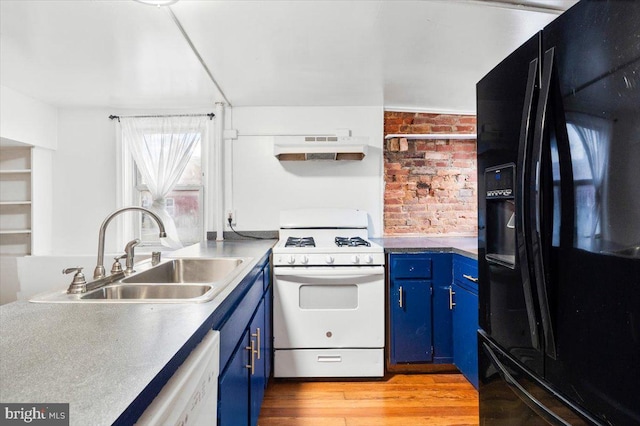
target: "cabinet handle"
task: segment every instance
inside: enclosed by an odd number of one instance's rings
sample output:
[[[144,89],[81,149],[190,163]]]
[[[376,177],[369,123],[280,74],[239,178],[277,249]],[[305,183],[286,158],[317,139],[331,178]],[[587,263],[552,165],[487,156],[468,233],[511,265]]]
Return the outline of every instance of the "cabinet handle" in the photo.
[[[255,347],[255,342],[252,338],[250,345],[244,348],[250,352],[250,364],[245,366],[246,368],[250,370],[250,375],[254,375],[255,368],[254,357],[255,352],[256,354]]]
[[[453,300],[454,294],[455,296],[455,291],[453,291],[452,287],[449,287],[449,309],[452,310],[456,305],[454,301]]]
[[[464,274],[463,273],[463,277],[472,282],[477,283],[479,278]]]
[[[401,285],[399,288],[399,307],[402,308],[403,308],[403,288]]]
[[[261,358],[261,332],[260,328],[256,328],[256,333],[254,333],[253,332],[252,337],[256,337],[257,341],[257,359],[260,360]]]

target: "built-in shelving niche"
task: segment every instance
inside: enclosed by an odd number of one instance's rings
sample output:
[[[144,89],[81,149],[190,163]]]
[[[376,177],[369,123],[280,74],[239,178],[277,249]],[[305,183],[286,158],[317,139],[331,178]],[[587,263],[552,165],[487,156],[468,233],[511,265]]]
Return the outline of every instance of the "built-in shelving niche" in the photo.
[[[31,152],[31,147],[3,147],[0,151],[0,183],[1,187],[0,196],[0,256],[22,256],[31,254],[32,205]]]

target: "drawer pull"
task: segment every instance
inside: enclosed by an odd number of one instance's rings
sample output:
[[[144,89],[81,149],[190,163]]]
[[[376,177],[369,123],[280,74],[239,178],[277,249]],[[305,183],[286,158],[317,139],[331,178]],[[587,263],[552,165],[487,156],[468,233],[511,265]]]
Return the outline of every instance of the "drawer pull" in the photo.
[[[340,362],[342,361],[341,356],[337,355],[333,356],[325,356],[319,355],[317,358],[318,362]]]
[[[463,277],[472,282],[477,283],[479,278],[464,274],[463,273]]]
[[[244,348],[248,351],[249,351],[250,355],[250,364],[245,366],[246,368],[250,370],[250,375],[254,375],[255,369],[255,360],[254,356],[256,353],[255,346],[255,342],[252,338],[249,344],[251,345]]]
[[[261,332],[260,328],[256,328],[256,333],[252,333],[251,336],[257,338],[257,359],[260,360],[261,358]]]
[[[399,307],[402,308],[403,308],[403,289],[401,285],[399,288]]]
[[[453,291],[452,287],[449,287],[449,309],[452,311],[456,304],[453,300],[454,294],[455,296],[455,291]]]

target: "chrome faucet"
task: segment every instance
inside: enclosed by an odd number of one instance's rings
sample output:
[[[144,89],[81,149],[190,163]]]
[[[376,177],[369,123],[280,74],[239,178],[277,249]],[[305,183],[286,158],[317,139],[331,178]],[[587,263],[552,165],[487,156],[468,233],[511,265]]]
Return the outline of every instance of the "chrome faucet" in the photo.
[[[159,237],[161,238],[166,237],[165,227],[161,219],[153,212],[145,208],[134,206],[119,209],[110,214],[103,222],[100,228],[99,235],[97,265],[94,270],[93,279],[100,279],[105,277],[104,256],[105,235],[107,226],[114,217],[126,211],[140,211],[148,215],[155,220],[159,229]],[[131,247],[131,254],[133,251],[133,247]],[[127,264],[129,260],[127,259]]]

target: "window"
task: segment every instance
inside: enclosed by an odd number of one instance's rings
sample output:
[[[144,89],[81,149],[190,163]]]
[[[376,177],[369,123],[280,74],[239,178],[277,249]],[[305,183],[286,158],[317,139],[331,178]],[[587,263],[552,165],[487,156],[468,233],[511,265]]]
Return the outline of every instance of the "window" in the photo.
[[[180,242],[185,245],[198,242],[202,239],[203,231],[203,179],[202,170],[201,139],[200,137],[183,173],[172,190],[165,198],[165,210],[174,222]],[[160,246],[156,223],[146,215],[142,215],[142,221],[136,224],[136,234],[141,240],[143,246]],[[147,184],[135,164],[135,191],[136,205],[151,209],[153,202],[153,198]]]
[[[206,167],[207,137],[206,117],[178,116],[168,117],[121,118],[122,130],[121,139],[118,144],[120,149],[119,176],[120,199],[123,206],[135,205],[147,208],[157,213],[164,222],[171,248],[177,248],[202,241],[204,233],[205,180],[203,175]],[[140,251],[152,251],[160,248],[166,250],[166,244],[160,244],[157,225],[153,219],[143,214],[123,215],[122,223],[119,227],[119,245],[137,237],[142,241],[139,247]]]

